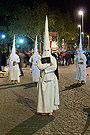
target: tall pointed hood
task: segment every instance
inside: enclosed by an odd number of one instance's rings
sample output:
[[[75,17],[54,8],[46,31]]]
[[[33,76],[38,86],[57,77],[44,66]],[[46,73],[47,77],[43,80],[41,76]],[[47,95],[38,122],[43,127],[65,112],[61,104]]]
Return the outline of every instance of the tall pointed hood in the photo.
[[[79,49],[78,48],[79,52],[80,52],[84,51],[82,49],[82,44],[81,35],[80,33],[80,38]]]
[[[15,44],[15,34],[14,36],[13,45],[12,49],[12,53],[15,54],[16,53]]]
[[[43,57],[49,57],[51,55],[51,51],[50,46],[49,38],[48,25],[48,19],[46,15],[45,29],[44,42],[43,55]]]
[[[37,52],[37,34],[36,36],[35,44],[34,51],[35,52]]]
[[[15,34],[14,37],[12,49],[10,57],[13,59],[13,57],[14,57],[16,53],[15,44]]]

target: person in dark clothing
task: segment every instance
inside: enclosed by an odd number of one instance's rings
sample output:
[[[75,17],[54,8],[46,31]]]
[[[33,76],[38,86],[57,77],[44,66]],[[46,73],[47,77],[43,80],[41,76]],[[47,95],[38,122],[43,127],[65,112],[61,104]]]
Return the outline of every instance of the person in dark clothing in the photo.
[[[57,69],[54,71],[56,76],[57,76],[58,81],[59,80],[58,67],[58,56],[54,53],[50,54],[53,56],[54,56],[57,61]]]
[[[70,65],[71,63],[71,56],[70,52],[68,52],[69,56],[68,64]]]
[[[25,55],[23,51],[20,51],[18,54],[20,59],[19,68],[20,68],[21,76],[23,76],[24,75],[22,69],[24,66],[24,61]]]
[[[90,66],[90,52],[87,57],[87,64],[89,68]]]
[[[65,56],[66,64],[67,67],[67,62],[69,67],[69,54],[66,50]]]
[[[71,51],[71,56],[72,62],[74,65],[74,51]]]
[[[29,60],[30,58],[27,52],[25,54],[25,58],[26,64],[25,62],[25,67],[26,69],[27,65],[29,65]]]
[[[5,66],[7,66],[6,57],[4,49],[1,55],[1,66],[3,73],[5,70]]]

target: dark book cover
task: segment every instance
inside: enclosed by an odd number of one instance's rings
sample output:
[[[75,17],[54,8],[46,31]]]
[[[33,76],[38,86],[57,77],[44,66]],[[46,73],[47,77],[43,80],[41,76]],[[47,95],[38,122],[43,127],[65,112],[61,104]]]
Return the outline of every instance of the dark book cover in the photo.
[[[44,57],[46,58],[41,58],[41,60],[42,64],[47,63],[51,63],[50,57]]]

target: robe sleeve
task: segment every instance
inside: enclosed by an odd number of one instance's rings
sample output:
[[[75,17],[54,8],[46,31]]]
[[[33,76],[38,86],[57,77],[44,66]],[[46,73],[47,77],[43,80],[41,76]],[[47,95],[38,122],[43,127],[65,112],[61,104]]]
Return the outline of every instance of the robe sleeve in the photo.
[[[16,60],[16,63],[20,63],[19,55]]]
[[[32,55],[29,60],[30,63],[32,63]]]
[[[76,63],[77,61],[77,56],[76,54],[74,61],[75,60]]]
[[[86,57],[86,56],[83,57],[84,61],[83,59],[85,65],[86,65],[87,58]],[[86,68],[87,67],[85,67],[85,68]]]
[[[49,66],[51,65],[46,63],[44,64],[41,63],[41,59],[40,57],[37,61],[37,65],[40,70],[43,70],[47,68],[47,67],[51,67]]]
[[[51,62],[53,65],[48,67],[48,68],[45,69],[45,73],[47,73],[55,71],[57,67],[57,63],[56,59],[52,56],[51,58]]]

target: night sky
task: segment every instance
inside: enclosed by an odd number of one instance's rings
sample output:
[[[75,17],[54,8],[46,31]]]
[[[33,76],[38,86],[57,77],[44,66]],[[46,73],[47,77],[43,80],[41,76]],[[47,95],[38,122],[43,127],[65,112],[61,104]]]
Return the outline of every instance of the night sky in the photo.
[[[84,12],[84,30],[89,33],[90,33],[90,18],[89,20],[90,14],[90,0],[49,0],[51,1],[47,0],[43,0],[45,3],[46,1],[50,9],[54,11],[55,10],[59,10],[63,13],[66,13],[67,11],[70,12],[72,19],[76,21],[76,22],[80,24],[81,23],[81,19],[79,15],[78,16],[78,12],[81,8]],[[3,3],[7,2],[11,4],[12,7],[13,4],[17,4],[17,3],[32,7],[33,6],[35,1],[39,4],[39,2],[42,2],[42,0],[1,0],[2,4]]]

